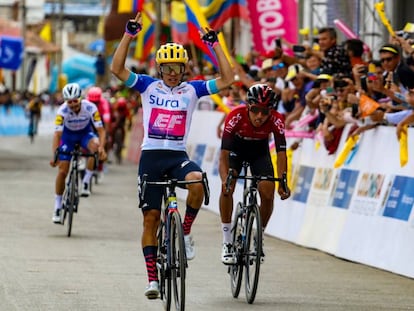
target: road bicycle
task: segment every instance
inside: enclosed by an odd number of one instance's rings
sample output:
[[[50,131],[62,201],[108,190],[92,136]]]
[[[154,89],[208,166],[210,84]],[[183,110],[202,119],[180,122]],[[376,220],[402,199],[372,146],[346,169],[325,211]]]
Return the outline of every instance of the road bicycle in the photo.
[[[65,190],[62,196],[62,203],[61,212],[63,213],[61,219],[61,224],[64,225],[67,216],[67,236],[71,237],[73,217],[74,213],[77,213],[79,204],[79,181],[80,173],[79,169],[81,157],[94,157],[94,167],[98,162],[98,153],[86,153],[82,151],[80,145],[76,143],[74,150],[70,152],[67,152],[57,147],[54,160],[56,164],[59,154],[66,155],[71,155],[71,158],[69,172],[65,182]]]
[[[283,174],[282,178],[276,178],[272,176],[248,176],[249,162],[243,162],[242,171],[243,175],[239,176],[234,175],[234,170],[230,168],[228,174],[226,181],[226,191],[229,192],[232,182],[236,179],[243,180],[243,197],[242,201],[238,203],[235,211],[231,229],[234,254],[237,263],[228,266],[228,272],[230,276],[231,291],[234,298],[237,298],[240,292],[244,269],[245,281],[245,291],[246,299],[249,304],[253,303],[255,299],[259,280],[260,268],[263,252],[262,236],[263,232],[260,210],[257,199],[257,186],[260,181],[282,182],[282,186],[287,192],[287,181],[286,174]]]
[[[202,183],[204,190],[204,204],[209,205],[209,187],[206,173],[204,171],[201,179],[184,181],[166,177],[163,181],[147,181],[147,175],[144,174],[140,183],[140,201],[143,202],[145,192],[148,190],[146,186],[160,186],[164,187],[164,196],[163,194],[164,203],[161,210],[160,224],[157,231],[158,246],[157,253],[157,267],[159,275],[160,285],[160,298],[163,302],[166,311],[171,309],[172,298],[174,296],[175,310],[185,311],[185,284],[187,261],[185,249],[184,236],[181,217],[178,208],[178,202],[175,190],[177,186],[182,188],[189,184]]]
[[[119,126],[114,129],[114,141],[113,148],[116,161],[117,164],[121,164],[122,162],[122,151],[124,147],[125,133],[125,129],[122,127]]]

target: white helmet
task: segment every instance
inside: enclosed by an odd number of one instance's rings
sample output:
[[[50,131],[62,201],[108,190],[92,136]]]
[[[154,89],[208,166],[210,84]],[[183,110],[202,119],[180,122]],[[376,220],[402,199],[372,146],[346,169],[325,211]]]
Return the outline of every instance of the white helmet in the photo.
[[[63,96],[64,100],[78,99],[81,95],[81,89],[79,84],[77,83],[70,83],[65,85],[62,91]]]

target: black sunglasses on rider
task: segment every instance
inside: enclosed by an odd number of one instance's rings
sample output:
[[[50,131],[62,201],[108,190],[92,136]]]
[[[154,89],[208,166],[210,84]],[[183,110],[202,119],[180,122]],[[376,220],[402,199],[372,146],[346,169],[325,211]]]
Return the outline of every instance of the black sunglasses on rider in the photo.
[[[160,66],[160,69],[161,73],[167,74],[171,74],[173,71],[175,74],[179,74],[184,73],[185,69],[184,65],[182,64],[164,64]]]
[[[259,112],[263,115],[268,115],[270,113],[270,109],[266,107],[262,107],[258,105],[251,105],[249,109],[253,114],[258,114]]]

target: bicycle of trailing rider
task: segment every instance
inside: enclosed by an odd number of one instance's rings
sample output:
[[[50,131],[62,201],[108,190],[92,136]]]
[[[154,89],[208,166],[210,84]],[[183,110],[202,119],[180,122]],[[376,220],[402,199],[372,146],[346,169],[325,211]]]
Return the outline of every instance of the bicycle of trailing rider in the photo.
[[[67,216],[68,217],[67,226],[67,236],[70,237],[72,230],[73,214],[78,212],[79,198],[79,178],[80,174],[79,169],[81,157],[94,157],[94,167],[98,162],[98,153],[86,153],[82,152],[80,145],[76,143],[74,150],[69,152],[64,151],[59,148],[56,149],[54,160],[56,164],[59,154],[66,155],[70,155],[71,157],[68,175],[65,182],[65,188],[64,192],[62,196],[62,210],[63,214],[61,220],[61,224],[64,225]]]
[[[260,181],[282,182],[282,187],[287,191],[287,181],[286,174],[283,174],[282,178],[276,178],[272,176],[258,176],[248,175],[249,162],[243,162],[242,171],[243,175],[235,176],[234,170],[230,168],[226,181],[226,191],[229,191],[234,178],[243,180],[243,196],[242,201],[238,202],[234,215],[231,229],[234,254],[236,263],[228,267],[228,271],[230,275],[230,281],[233,298],[237,298],[240,292],[244,269],[245,283],[245,291],[246,299],[249,304],[253,303],[255,299],[259,280],[260,268],[263,253],[262,244],[263,233],[261,216],[257,198],[257,186]]]
[[[160,289],[160,298],[163,302],[166,310],[170,310],[172,299],[174,296],[175,310],[185,310],[185,280],[186,276],[187,260],[185,251],[184,236],[181,217],[178,208],[178,202],[175,189],[178,187],[184,187],[189,184],[202,183],[204,191],[204,204],[208,206],[209,200],[209,190],[207,176],[203,171],[201,179],[195,180],[179,180],[168,177],[161,181],[147,181],[147,175],[143,174],[140,184],[140,200],[143,201],[145,191],[150,191],[147,186],[164,186],[164,196],[163,194],[164,203],[161,210],[160,223],[157,232],[157,238],[158,242],[157,251],[157,267],[159,275]]]

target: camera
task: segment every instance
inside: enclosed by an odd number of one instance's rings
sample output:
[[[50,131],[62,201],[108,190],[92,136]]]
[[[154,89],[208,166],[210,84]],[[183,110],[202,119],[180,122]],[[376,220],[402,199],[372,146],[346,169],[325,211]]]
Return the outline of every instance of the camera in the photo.
[[[306,51],[306,48],[304,46],[300,45],[292,45],[294,46],[292,48],[293,52],[298,53],[302,53]]]
[[[366,66],[362,66],[358,71],[359,73],[364,75],[368,74],[368,67]]]
[[[364,76],[365,77],[361,77],[361,88],[366,92],[368,92],[367,78]]]
[[[410,35],[408,34],[410,33],[408,33],[403,30],[398,30],[400,31],[396,31],[395,34],[400,37],[401,37],[406,40],[408,39]]]
[[[354,117],[355,118],[358,114],[359,110],[359,106],[358,103],[354,103],[353,105],[352,103],[352,117]]]
[[[280,38],[276,38],[275,41],[276,48],[282,48],[281,39]]]

